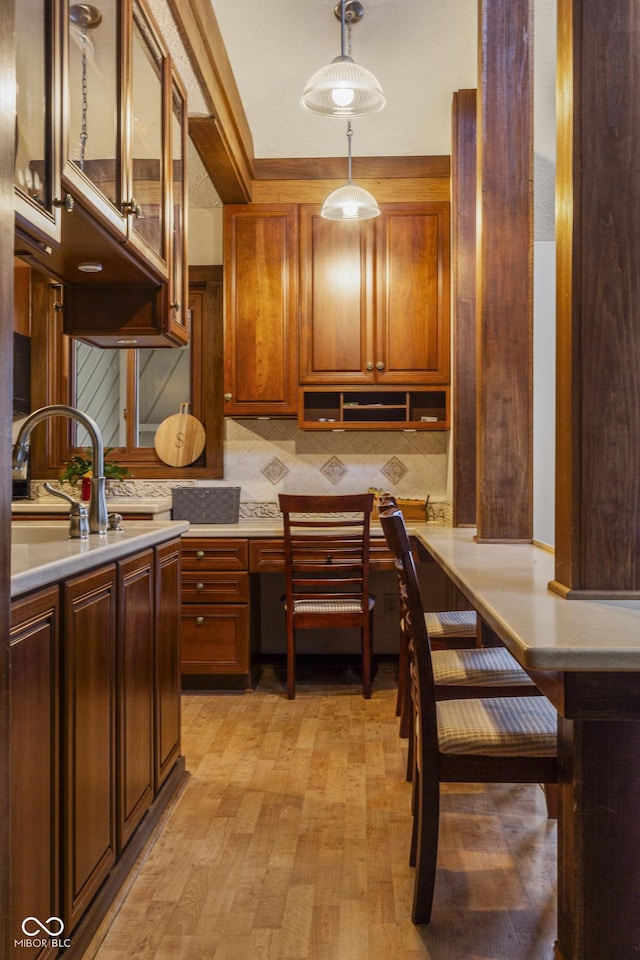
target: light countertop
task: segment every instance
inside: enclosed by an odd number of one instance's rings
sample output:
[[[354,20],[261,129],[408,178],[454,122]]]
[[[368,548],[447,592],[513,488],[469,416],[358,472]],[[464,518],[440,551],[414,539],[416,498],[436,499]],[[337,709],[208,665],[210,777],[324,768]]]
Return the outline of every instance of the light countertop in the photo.
[[[479,544],[474,539],[475,529],[414,525],[412,531],[471,602],[488,625],[493,629],[522,665],[533,670],[582,671],[640,671],[640,600],[604,600],[564,599],[548,589],[548,584],[555,576],[554,552],[532,544]]]
[[[172,499],[165,497],[139,499],[135,498],[112,499],[107,497],[107,507],[109,512],[117,512],[125,516],[129,514],[151,514],[155,518],[165,520],[171,519]],[[34,514],[44,515],[48,514],[55,515],[68,512],[68,506],[60,497],[40,497],[30,500],[13,500],[11,506],[11,511],[14,516]]]
[[[111,531],[103,535],[91,534],[87,540],[68,539],[68,520],[52,521],[32,523],[18,522],[12,525],[11,568],[11,595],[14,597],[86,571],[91,568],[110,562],[184,534],[188,528],[187,521],[128,521],[123,531]]]

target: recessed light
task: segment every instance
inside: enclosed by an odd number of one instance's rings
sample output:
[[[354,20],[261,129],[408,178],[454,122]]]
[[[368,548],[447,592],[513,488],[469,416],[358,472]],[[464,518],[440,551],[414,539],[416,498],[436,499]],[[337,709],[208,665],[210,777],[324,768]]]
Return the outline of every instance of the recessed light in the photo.
[[[82,272],[89,273],[97,273],[102,271],[103,267],[102,263],[94,262],[85,262],[78,265],[78,270]]]

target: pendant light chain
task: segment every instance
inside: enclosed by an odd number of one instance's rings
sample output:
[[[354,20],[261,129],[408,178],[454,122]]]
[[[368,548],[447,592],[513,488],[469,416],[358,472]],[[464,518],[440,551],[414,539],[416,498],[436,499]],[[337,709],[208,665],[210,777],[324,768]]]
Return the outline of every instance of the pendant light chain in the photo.
[[[84,170],[85,154],[86,145],[88,138],[88,124],[87,120],[88,110],[88,92],[87,69],[87,46],[88,26],[87,19],[83,18],[81,26],[82,50],[81,69],[82,67],[81,82],[82,91],[81,114],[80,151],[79,164],[80,170]]]

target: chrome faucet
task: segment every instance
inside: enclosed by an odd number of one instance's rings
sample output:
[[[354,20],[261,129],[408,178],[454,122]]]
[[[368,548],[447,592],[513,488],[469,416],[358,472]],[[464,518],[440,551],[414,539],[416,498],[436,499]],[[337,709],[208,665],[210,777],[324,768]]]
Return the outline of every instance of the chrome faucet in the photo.
[[[63,416],[77,421],[88,431],[92,442],[92,476],[90,482],[89,520],[89,532],[97,534],[106,534],[108,527],[108,520],[106,498],[106,483],[104,473],[104,445],[99,427],[92,418],[75,408],[62,404],[56,404],[43,407],[30,414],[23,423],[13,446],[13,479],[26,479],[29,455],[29,440],[32,429],[41,422],[53,416]]]

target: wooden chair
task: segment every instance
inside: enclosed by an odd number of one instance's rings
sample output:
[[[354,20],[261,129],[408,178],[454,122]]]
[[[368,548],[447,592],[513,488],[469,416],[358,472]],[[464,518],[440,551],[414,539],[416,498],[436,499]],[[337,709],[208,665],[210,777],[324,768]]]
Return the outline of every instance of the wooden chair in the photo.
[[[432,650],[432,660],[437,700],[473,697],[540,695],[539,690],[532,679],[504,647],[477,648],[478,627],[476,610],[456,610],[455,611],[425,612],[424,616]],[[396,712],[400,717],[400,735],[411,740],[412,714],[409,678],[409,660],[406,636],[401,632],[400,642],[398,695]],[[384,494],[379,501],[379,510],[398,509],[395,499],[391,494]],[[408,762],[408,779],[412,774],[411,750]]]
[[[370,520],[374,495],[368,494],[324,496],[280,494],[279,500],[284,522],[286,593],[283,599],[286,617],[287,649],[287,694],[289,699],[295,698],[295,637],[297,628],[327,629],[358,628],[361,634],[362,680],[363,697],[371,697],[372,635],[372,618],[375,599],[369,592],[370,536]]]
[[[410,860],[416,867],[412,915],[413,923],[427,923],[431,917],[436,871],[439,819],[440,782],[557,783],[557,713],[545,697],[481,697],[437,701],[431,650],[413,557],[401,512],[388,509],[379,518],[387,541],[396,558],[404,606],[402,627],[407,637],[410,657],[411,694],[414,713],[413,825]]]

